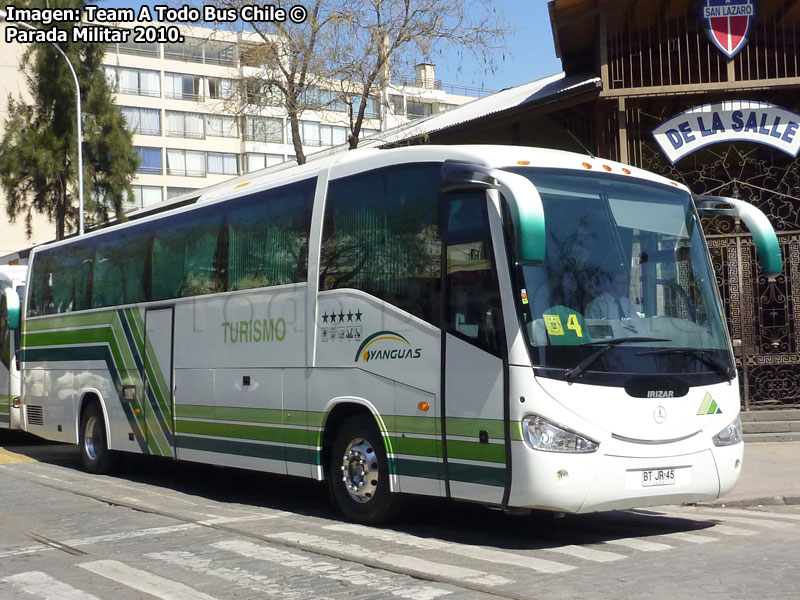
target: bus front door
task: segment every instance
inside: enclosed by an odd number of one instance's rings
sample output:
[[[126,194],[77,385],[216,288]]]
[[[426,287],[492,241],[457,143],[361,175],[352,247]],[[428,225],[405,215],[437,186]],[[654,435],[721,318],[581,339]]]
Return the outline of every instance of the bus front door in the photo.
[[[170,308],[147,309],[145,315],[145,353],[142,378],[144,385],[145,398],[143,404],[144,418],[149,454],[174,457],[173,374],[173,343],[174,309]]]
[[[445,459],[449,496],[494,504],[502,504],[507,484],[507,460],[505,394],[504,338],[500,297],[488,221],[485,192],[451,194],[446,215],[445,240],[446,266],[444,289],[444,399],[442,407]]]

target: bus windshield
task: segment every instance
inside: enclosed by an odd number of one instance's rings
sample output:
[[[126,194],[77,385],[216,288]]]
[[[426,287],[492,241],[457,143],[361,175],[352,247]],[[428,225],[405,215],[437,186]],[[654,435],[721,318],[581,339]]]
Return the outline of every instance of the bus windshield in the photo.
[[[622,176],[524,168],[510,168],[533,181],[543,200],[547,235],[544,265],[520,267],[517,280],[519,304],[533,363],[542,376],[610,385],[626,385],[647,375],[680,378],[684,383],[697,385],[732,379],[735,372],[720,304],[699,221],[686,191]]]

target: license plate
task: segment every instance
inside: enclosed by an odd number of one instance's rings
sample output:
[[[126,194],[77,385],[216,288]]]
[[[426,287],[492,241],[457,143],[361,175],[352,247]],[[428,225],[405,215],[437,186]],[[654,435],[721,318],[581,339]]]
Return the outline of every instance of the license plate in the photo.
[[[669,469],[660,469],[646,470],[642,471],[642,486],[646,487],[656,486],[675,485],[675,471],[674,467]]]

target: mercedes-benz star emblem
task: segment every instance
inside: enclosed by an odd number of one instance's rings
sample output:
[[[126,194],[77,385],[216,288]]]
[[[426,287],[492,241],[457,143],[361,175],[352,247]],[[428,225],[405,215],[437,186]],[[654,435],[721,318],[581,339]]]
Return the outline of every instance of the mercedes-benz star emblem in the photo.
[[[658,406],[654,411],[654,420],[659,424],[664,423],[667,417],[666,409],[662,406]]]

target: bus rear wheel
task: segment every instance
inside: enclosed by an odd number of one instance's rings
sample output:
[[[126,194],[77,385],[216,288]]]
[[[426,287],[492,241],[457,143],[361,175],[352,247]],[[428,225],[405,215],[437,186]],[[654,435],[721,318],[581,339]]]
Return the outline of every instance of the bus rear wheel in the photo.
[[[389,471],[384,443],[371,415],[357,415],[347,420],[337,432],[332,447],[329,474],[329,480],[334,500],[340,510],[348,520],[365,524],[377,524],[388,520],[397,513],[398,495],[389,491]]]
[[[115,455],[108,449],[106,429],[102,411],[96,402],[92,402],[83,412],[79,432],[79,442],[81,458],[85,469],[90,473],[101,474],[108,473],[113,467]]]

